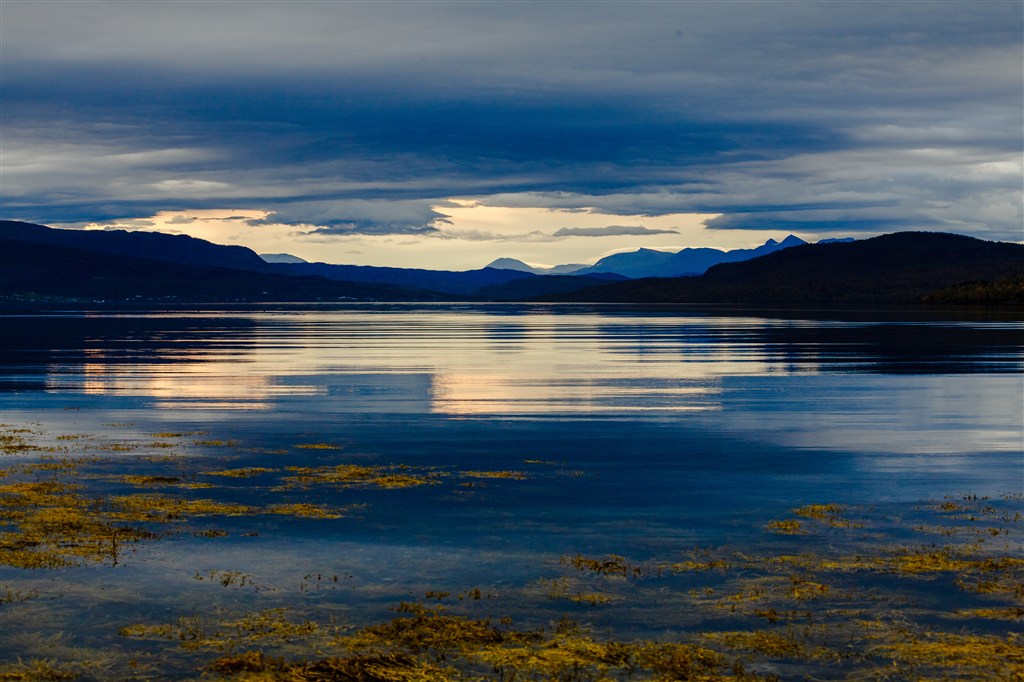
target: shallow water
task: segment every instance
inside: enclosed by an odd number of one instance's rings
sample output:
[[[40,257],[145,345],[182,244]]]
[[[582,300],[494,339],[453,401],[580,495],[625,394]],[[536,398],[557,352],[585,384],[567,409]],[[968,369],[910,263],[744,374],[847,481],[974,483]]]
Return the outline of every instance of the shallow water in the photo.
[[[696,547],[744,551],[801,551],[805,539],[765,534],[765,524],[807,504],[855,505],[898,538],[924,501],[965,494],[997,497],[1008,511],[1020,510],[1022,484],[1024,325],[1018,318],[929,311],[761,312],[560,306],[353,305],[204,310],[39,311],[4,315],[0,378],[1,422],[58,453],[10,452],[2,457],[8,468],[52,456],[99,457],[76,468],[77,484],[91,497],[151,492],[268,508],[280,503],[309,503],[341,515],[330,519],[266,513],[184,519],[158,540],[135,543],[111,560],[58,569],[1,568],[7,593],[25,596],[5,602],[3,660],[40,657],[74,660],[97,646],[143,656],[147,646],[116,634],[126,623],[167,621],[186,614],[252,611],[282,606],[325,613],[353,627],[388,618],[398,600],[421,600],[428,591],[484,594],[471,608],[542,624],[567,612],[614,638],[661,637],[708,621],[683,614],[654,581],[599,608],[557,598],[552,582],[564,577],[563,557],[621,555],[639,562],[679,561]],[[426,484],[400,488],[294,481],[294,467],[331,467],[342,464],[407,468],[387,471],[425,477]],[[127,475],[170,476],[207,487],[142,486],[117,478]],[[189,653],[156,662],[162,676],[186,675]],[[211,472],[257,467],[268,470],[243,479]],[[1019,523],[1007,541],[1019,548]]]

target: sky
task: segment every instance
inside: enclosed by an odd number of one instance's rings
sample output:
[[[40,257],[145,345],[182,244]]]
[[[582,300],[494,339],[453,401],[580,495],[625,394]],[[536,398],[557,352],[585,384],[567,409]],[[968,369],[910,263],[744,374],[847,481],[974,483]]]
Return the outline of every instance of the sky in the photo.
[[[507,256],[538,265],[589,263],[610,253],[646,248],[744,248],[793,233],[807,240],[933,229],[1004,241],[1024,241],[1024,2],[1010,1],[762,2],[70,2],[1,0],[0,19],[0,217],[73,228],[161,230],[324,262],[467,270]]]

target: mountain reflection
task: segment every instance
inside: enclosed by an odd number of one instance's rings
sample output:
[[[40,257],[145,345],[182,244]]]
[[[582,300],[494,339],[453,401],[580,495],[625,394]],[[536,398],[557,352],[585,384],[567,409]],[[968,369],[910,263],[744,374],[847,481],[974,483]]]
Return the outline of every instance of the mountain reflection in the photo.
[[[1024,329],[1015,322],[922,319],[918,312],[902,321],[880,316],[876,319],[823,319],[814,316],[682,311],[639,312],[616,308],[408,306],[358,306],[333,309],[303,308],[229,312],[7,315],[0,331],[1,392],[45,391],[134,398],[147,406],[171,409],[266,409],[288,402],[305,412],[360,412],[442,414],[581,414],[672,413],[722,409],[723,378],[797,374],[858,373],[966,374],[1024,372]]]
[[[986,324],[941,322],[867,323],[838,322],[829,320],[787,320],[744,318],[714,318],[709,320],[681,320],[676,323],[604,325],[598,330],[609,352],[649,355],[672,353],[683,355],[689,361],[714,363],[717,367],[708,371],[718,374],[747,373],[751,370],[767,372],[801,372],[938,373],[1021,372],[1024,367],[1020,351],[1024,343],[1024,330],[1018,325],[991,322]]]

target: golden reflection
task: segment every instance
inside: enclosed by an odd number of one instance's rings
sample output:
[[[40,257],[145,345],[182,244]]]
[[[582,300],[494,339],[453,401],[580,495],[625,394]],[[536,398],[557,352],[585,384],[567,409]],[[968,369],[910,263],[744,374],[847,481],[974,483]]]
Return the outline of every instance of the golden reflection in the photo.
[[[325,396],[324,405],[362,401],[361,408],[389,412],[419,411],[455,415],[480,414],[675,412],[721,409],[722,377],[791,372],[794,367],[781,366],[754,344],[723,344],[706,330],[725,323],[743,338],[746,331],[764,325],[764,320],[740,318],[725,320],[681,317],[613,316],[597,314],[562,315],[544,312],[516,315],[468,314],[464,311],[423,309],[397,311],[304,311],[299,314],[261,313],[243,315],[252,325],[241,330],[211,322],[209,332],[200,333],[203,346],[181,344],[175,338],[149,356],[120,357],[101,347],[84,350],[88,359],[80,376],[50,374],[52,388],[64,390],[78,380],[84,394],[149,397],[157,408],[220,410],[269,410],[284,398]],[[814,372],[815,368],[804,366],[795,371]]]
[[[435,412],[460,415],[498,413],[508,414],[545,413],[601,414],[643,411],[703,411],[718,408],[716,397],[721,390],[712,383],[698,383],[667,385],[655,382],[616,385],[615,381],[587,379],[573,380],[549,380],[505,374],[467,374],[449,373],[434,377],[431,409]]]
[[[87,395],[105,395],[142,396],[155,399],[153,405],[160,408],[231,409],[267,410],[273,407],[275,398],[286,396],[313,396],[325,393],[325,388],[307,384],[299,385],[279,384],[276,376],[263,374],[242,374],[238,371],[244,365],[236,360],[204,361],[170,364],[125,364],[97,361],[88,362],[83,365],[79,389]],[[49,380],[51,390],[59,382],[63,391],[67,389],[68,377],[55,378],[52,374]]]

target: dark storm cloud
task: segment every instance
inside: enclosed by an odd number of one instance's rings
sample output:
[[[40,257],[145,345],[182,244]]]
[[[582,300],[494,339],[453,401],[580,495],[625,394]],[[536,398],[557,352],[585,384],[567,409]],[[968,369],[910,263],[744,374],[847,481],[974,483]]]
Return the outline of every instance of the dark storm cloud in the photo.
[[[597,208],[612,214],[655,214],[682,211],[725,213],[714,228],[759,227],[784,219],[835,230],[957,226],[1019,239],[1023,9],[1019,2],[811,3],[5,3],[2,11],[4,216],[53,221],[107,220],[169,210],[233,207],[272,211],[281,222],[321,226],[327,233],[427,233],[444,215],[431,208],[448,197],[541,196],[566,200],[553,208]]]

